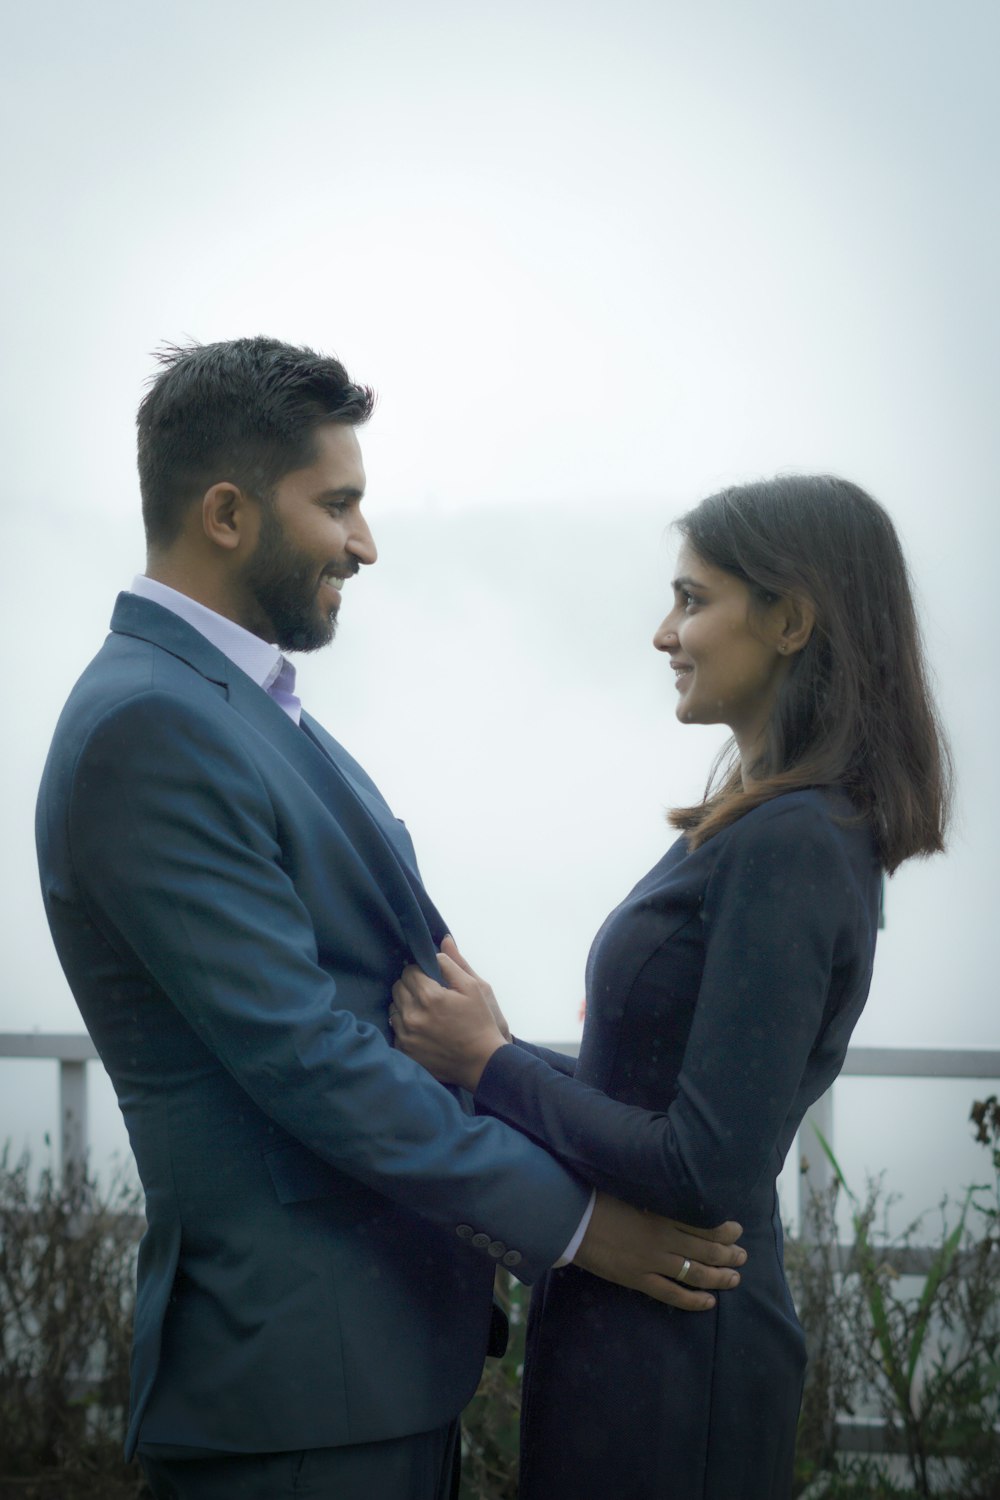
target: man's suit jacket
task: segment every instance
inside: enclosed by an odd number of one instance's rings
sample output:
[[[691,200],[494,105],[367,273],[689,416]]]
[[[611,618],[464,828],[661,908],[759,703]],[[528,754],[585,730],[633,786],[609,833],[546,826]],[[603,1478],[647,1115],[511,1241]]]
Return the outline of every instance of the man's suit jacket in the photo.
[[[493,1268],[499,1261],[530,1282],[563,1251],[582,1215],[589,1193],[546,1154],[497,1120],[472,1116],[455,1095],[390,1046],[386,1014],[391,984],[413,959],[431,973],[444,926],[421,886],[409,837],[360,767],[307,716],[298,728],[265,693],[194,629],[153,602],[122,594],[107,642],[75,688],[59,721],[41,787],[36,831],[45,904],[61,963],[118,1095],[146,1195],[148,1228],[140,1249],[128,1453],[141,1441],[238,1451],[272,1451],[378,1440],[432,1428],[456,1415],[475,1388],[488,1336]]]

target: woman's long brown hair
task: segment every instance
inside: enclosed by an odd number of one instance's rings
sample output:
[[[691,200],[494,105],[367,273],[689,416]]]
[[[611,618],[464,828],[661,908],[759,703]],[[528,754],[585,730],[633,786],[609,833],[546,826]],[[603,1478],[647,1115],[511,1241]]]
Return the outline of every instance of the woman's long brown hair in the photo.
[[[781,596],[808,600],[815,611],[816,623],[806,647],[795,656],[779,692],[747,789],[732,745],[722,752],[701,804],[673,810],[668,817],[694,848],[759,804],[785,792],[810,786],[839,786],[871,825],[881,862],[890,873],[908,857],[942,850],[950,803],[951,760],[929,689],[906,563],[893,524],[881,506],[856,485],[832,476],[790,476],[728,489],[704,500],[676,524],[688,544],[703,560],[744,580],[750,591],[750,613]]]

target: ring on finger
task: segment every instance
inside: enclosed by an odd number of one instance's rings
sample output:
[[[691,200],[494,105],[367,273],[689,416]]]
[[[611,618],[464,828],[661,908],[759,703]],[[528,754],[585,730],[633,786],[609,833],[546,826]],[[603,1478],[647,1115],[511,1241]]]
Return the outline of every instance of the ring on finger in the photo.
[[[691,1262],[689,1258],[684,1258],[683,1263],[679,1271],[673,1279],[682,1284],[686,1279],[691,1269]]]

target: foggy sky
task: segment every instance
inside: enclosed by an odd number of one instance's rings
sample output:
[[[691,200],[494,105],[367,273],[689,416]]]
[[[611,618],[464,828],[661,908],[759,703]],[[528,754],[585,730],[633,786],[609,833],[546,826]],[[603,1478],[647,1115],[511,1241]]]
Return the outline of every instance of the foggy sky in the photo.
[[[663,808],[698,794],[719,734],[674,723],[671,675],[648,643],[667,604],[671,518],[720,484],[788,470],[835,470],[869,487],[895,517],[914,570],[928,647],[960,775],[957,825],[948,856],[905,868],[891,883],[873,994],[855,1040],[898,1045],[997,1045],[991,934],[998,884],[996,743],[998,259],[996,58],[1000,15],[990,3],[693,4],[539,5],[286,3],[39,5],[7,18],[0,86],[5,117],[2,408],[4,415],[3,597],[14,728],[6,737],[2,859],[7,961],[0,1029],[78,1030],[79,1021],[49,946],[34,870],[31,812],[46,745],[65,694],[104,636],[115,593],[144,565],[134,468],[133,415],[159,343],[265,332],[337,353],[381,398],[362,440],[380,563],[347,587],[337,643],[300,665],[304,701],[372,772],[412,831],[430,891],[522,1034],[573,1037],[587,947],[602,918],[666,847]],[[0,1131],[37,1130],[42,1104],[22,1100]]]

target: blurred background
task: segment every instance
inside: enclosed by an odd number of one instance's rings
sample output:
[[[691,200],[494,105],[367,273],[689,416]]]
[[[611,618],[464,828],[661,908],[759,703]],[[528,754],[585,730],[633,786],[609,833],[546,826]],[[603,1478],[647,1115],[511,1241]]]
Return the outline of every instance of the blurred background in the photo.
[[[912,565],[933,670],[959,773],[958,813],[948,856],[907,867],[890,883],[872,998],[855,1040],[891,1046],[997,1046],[998,779],[995,772],[1000,343],[997,53],[1000,13],[990,0],[900,0],[541,3],[146,0],[39,3],[6,14],[0,67],[2,235],[3,605],[9,680],[0,874],[5,924],[0,1030],[77,1031],[81,1024],[49,943],[34,871],[32,806],[48,740],[67,691],[104,636],[115,594],[143,567],[132,421],[160,343],[264,333],[334,353],[380,393],[377,414],[361,434],[380,561],[347,589],[334,647],[299,663],[302,698],[373,774],[415,838],[426,883],[469,957],[492,982],[516,1030],[534,1039],[576,1039],[587,947],[601,920],[667,847],[664,808],[698,796],[721,734],[675,723],[673,675],[649,642],[668,603],[673,517],[722,484],[793,470],[833,470],[866,485],[895,516]],[[838,1086],[837,1140],[850,1175],[885,1168],[916,1209],[982,1170],[963,1117],[992,1084],[850,1080]],[[41,1152],[57,1121],[55,1064],[0,1061],[0,1139]],[[95,1164],[126,1147],[114,1100],[97,1066],[90,1068]]]

